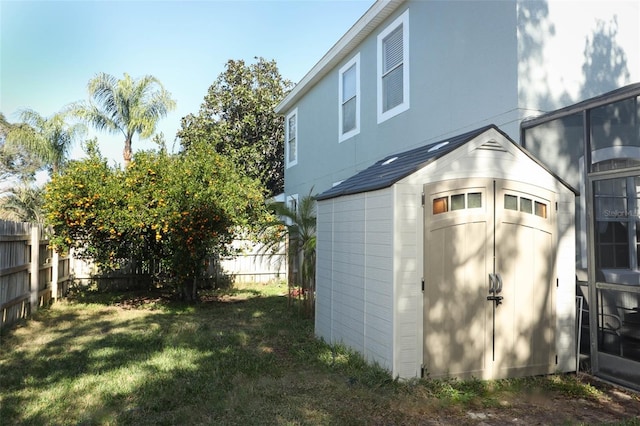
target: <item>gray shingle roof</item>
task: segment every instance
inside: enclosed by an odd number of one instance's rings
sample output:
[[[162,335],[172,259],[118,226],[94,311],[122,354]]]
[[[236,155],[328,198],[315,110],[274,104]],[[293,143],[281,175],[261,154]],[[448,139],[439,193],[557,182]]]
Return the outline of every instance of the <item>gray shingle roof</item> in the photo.
[[[507,139],[512,140],[494,125],[489,125],[478,129],[404,152],[387,156],[374,164],[315,197],[318,200],[322,200],[386,188],[392,185],[401,179],[415,172],[435,160],[449,153],[490,129],[495,129],[504,135]]]

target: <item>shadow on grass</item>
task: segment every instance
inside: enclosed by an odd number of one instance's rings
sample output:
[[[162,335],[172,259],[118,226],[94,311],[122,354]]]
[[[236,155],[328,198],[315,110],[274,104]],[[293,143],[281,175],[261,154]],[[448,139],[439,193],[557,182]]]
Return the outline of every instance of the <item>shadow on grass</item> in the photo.
[[[142,304],[140,294],[88,295],[41,310],[28,322],[3,334],[0,349],[0,418],[3,424],[239,424],[414,424],[429,415],[461,411],[459,406],[482,407],[496,402],[495,391],[504,385],[509,393],[517,389],[518,383],[498,385],[479,381],[461,382],[417,381],[403,384],[391,379],[384,370],[367,365],[361,358],[340,347],[331,347],[313,338],[313,323],[287,307],[287,296],[276,295],[278,288],[259,288],[218,294],[196,305],[147,296]]]
[[[138,295],[96,294],[83,296],[38,312],[27,324],[5,333],[0,351],[0,380],[2,384],[0,416],[6,424],[101,424],[106,423],[145,424],[207,423],[234,422],[240,417],[229,411],[229,399],[244,393],[237,386],[253,387],[252,381],[277,381],[295,364],[303,366],[318,356],[321,345],[309,344],[313,340],[311,323],[288,310],[284,296],[261,297],[261,291],[226,291],[220,297],[194,305],[172,301],[165,298],[147,297],[143,303]],[[250,412],[243,423],[271,423],[273,419],[263,418],[259,421]],[[238,404],[238,411],[247,408],[247,404]]]

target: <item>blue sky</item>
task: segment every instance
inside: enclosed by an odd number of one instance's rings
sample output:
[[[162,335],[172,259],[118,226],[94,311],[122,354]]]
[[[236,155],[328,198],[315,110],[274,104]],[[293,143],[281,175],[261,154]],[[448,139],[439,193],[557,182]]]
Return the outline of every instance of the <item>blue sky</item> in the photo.
[[[250,63],[257,56],[275,60],[283,77],[298,82],[358,19],[373,4],[373,0],[291,0],[229,1],[211,0],[189,1],[92,1],[24,1],[0,0],[0,110],[10,122],[18,122],[20,109],[30,108],[47,117],[72,102],[87,99],[86,84],[98,72],[107,72],[119,78],[126,72],[135,78],[147,74],[156,76],[172,94],[177,103],[177,109],[160,122],[158,127],[171,146],[182,116],[197,112],[208,88],[223,70],[228,59],[242,59]],[[105,156],[121,163],[123,143],[121,136],[91,133],[99,137],[101,151]],[[134,138],[133,150],[153,147],[152,143]],[[77,145],[71,155],[77,158],[83,154]]]

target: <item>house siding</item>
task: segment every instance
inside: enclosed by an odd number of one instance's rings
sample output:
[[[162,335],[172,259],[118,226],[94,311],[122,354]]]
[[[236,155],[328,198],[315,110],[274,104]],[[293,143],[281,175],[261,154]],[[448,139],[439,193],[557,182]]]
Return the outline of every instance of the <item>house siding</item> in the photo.
[[[285,193],[307,193],[312,186],[317,192],[322,192],[390,153],[398,152],[493,122],[499,125],[513,121],[517,105],[516,82],[515,3],[501,1],[471,2],[465,7],[457,6],[458,2],[422,1],[414,2],[408,1],[401,6],[352,51],[296,104],[298,111],[298,165],[285,169]],[[407,111],[378,124],[376,91],[377,35],[409,8],[410,107]],[[338,137],[338,99],[339,69],[360,52],[361,123],[360,133],[340,143]],[[477,87],[477,72],[485,73],[496,83]],[[510,21],[487,31],[485,18],[493,22]],[[515,136],[518,130],[516,123],[511,129]],[[500,114],[502,120],[492,119]],[[446,104],[456,107],[442,108]],[[515,112],[504,115],[505,110]]]
[[[287,105],[281,112],[285,115],[297,107],[299,115],[299,163],[285,170],[285,193],[307,193],[311,187],[322,192],[386,155],[419,146],[487,124],[496,124],[514,140],[519,140],[519,124],[522,119],[571,104],[627,83],[640,80],[640,3],[627,1],[587,2],[577,16],[572,2],[553,0],[543,1],[405,1],[354,48],[344,52],[340,60],[315,84],[311,85],[294,105]],[[377,35],[408,8],[409,12],[410,109],[378,125],[376,91]],[[361,113],[360,134],[339,143],[338,96],[339,69],[360,53]],[[627,69],[598,78],[584,64],[594,60],[597,66],[608,59],[606,55],[585,58],[585,41],[597,34],[599,22],[606,28],[614,29],[615,36],[607,52],[623,62]]]

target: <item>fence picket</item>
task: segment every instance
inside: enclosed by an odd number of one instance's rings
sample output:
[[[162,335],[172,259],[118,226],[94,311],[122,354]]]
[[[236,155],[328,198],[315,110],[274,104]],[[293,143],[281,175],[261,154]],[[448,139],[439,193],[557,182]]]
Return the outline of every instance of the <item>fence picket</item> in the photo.
[[[0,329],[24,318],[39,307],[49,304],[51,300],[65,295],[71,279],[69,266],[70,262],[69,257],[58,257],[48,246],[48,240],[42,238],[43,232],[42,226],[0,220]],[[59,262],[54,268],[53,261]]]

